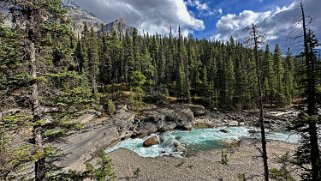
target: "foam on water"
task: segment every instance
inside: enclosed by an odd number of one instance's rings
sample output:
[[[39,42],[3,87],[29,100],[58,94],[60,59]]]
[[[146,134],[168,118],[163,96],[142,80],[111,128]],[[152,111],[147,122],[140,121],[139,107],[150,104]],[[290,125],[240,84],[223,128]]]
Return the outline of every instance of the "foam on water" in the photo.
[[[139,138],[132,139],[130,138],[120,142],[116,145],[112,147],[105,149],[107,153],[111,152],[120,148],[125,148],[135,152],[139,155],[143,157],[154,157],[161,156],[165,154],[169,154],[180,157],[183,154],[180,152],[174,152],[173,140],[176,140],[187,147],[196,150],[207,150],[224,147],[221,142],[226,142],[235,140],[239,140],[243,138],[260,138],[260,133],[249,134],[249,130],[258,130],[254,128],[238,127],[229,127],[227,128],[213,128],[195,129],[191,131],[181,131],[177,130],[165,132],[160,134],[162,142],[160,145],[154,145],[147,148],[143,147],[143,143],[146,138],[141,139]],[[289,132],[285,132],[279,133],[272,132],[267,134],[267,139],[287,142],[292,143],[298,143],[299,137],[298,135]],[[219,130],[223,129],[227,131],[227,134]]]

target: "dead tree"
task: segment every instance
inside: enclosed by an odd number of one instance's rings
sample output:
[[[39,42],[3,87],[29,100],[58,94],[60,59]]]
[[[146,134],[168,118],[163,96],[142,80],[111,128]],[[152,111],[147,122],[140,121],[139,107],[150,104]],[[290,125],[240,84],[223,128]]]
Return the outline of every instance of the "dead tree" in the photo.
[[[259,33],[257,26],[254,24],[252,24],[251,28],[248,28],[250,31],[251,38],[247,41],[251,43],[254,48],[254,54],[256,62],[256,70],[258,82],[258,105],[260,112],[259,119],[259,123],[261,131],[261,140],[262,152],[261,150],[263,160],[264,170],[264,180],[267,181],[269,180],[269,175],[268,160],[266,146],[267,142],[266,141],[266,137],[264,121],[263,105],[262,92],[262,76],[261,65],[262,65],[260,56],[259,55],[259,45],[263,43],[262,42],[265,37],[263,34]]]

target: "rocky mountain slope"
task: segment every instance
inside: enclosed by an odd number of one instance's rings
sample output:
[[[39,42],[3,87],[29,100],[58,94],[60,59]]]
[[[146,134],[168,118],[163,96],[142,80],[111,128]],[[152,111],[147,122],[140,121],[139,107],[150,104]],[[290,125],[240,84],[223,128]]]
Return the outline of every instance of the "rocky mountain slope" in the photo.
[[[89,28],[93,28],[95,32],[103,30],[105,32],[111,32],[114,30],[122,34],[126,34],[127,29],[131,35],[132,34],[134,29],[134,27],[132,27],[126,24],[122,18],[117,19],[112,22],[108,23],[94,15],[94,14],[81,8],[73,2],[69,1],[70,2],[64,2],[64,7],[65,7],[67,11],[67,15],[71,20],[71,25],[75,35],[81,37],[81,32],[83,31],[85,22],[87,24]],[[9,13],[9,7],[0,2],[0,13],[4,15],[6,25],[11,26],[11,22],[10,21],[11,17]]]
[[[112,22],[108,23],[106,23],[101,19],[97,17],[92,13],[85,10],[81,8],[75,4],[71,2],[69,2],[64,5],[67,10],[67,14],[70,18],[72,22],[72,28],[76,35],[80,35],[84,28],[84,24],[86,23],[89,27],[93,27],[94,31],[99,31],[103,30],[105,32],[111,32],[114,30],[122,34],[126,34],[127,29],[131,35],[134,29],[133,27],[127,25],[122,18],[117,19]]]
[[[69,3],[64,5],[67,11],[67,16],[71,19],[71,23],[73,30],[76,35],[81,35],[81,33],[84,29],[84,24],[86,23],[88,27],[94,27],[92,28],[96,31],[98,31],[100,30],[102,25],[105,24],[103,20],[100,19],[93,14],[80,8],[80,7],[73,3]]]

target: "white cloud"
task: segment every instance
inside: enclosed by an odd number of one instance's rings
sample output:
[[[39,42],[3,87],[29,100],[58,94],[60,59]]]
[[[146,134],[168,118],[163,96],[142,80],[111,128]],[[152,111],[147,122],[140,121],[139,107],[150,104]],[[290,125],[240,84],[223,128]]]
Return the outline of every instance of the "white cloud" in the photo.
[[[218,15],[222,15],[223,11],[221,8],[217,9],[211,9],[208,4],[208,2],[203,2],[200,0],[188,0],[184,3],[188,6],[196,8],[196,9],[198,12],[199,16],[203,16]]]
[[[250,32],[245,29],[253,23],[260,27],[260,30],[266,37],[267,42],[274,44],[279,42],[284,49],[289,46],[293,47],[295,49],[293,41],[288,41],[293,37],[297,35],[290,33],[294,30],[300,31],[300,25],[295,24],[295,18],[300,16],[299,4],[299,0],[296,0],[289,5],[282,7],[276,7],[274,10],[262,12],[256,12],[249,10],[245,10],[238,14],[227,14],[223,16],[217,21],[216,28],[216,32],[211,38],[215,39],[224,40],[228,40],[232,36],[236,37],[240,42],[244,42],[248,37]],[[304,7],[307,15],[311,15],[314,19],[311,27],[315,32],[319,38],[321,34],[317,31],[321,29],[321,11],[317,7],[321,7],[321,1],[309,0],[304,0]]]
[[[205,3],[203,3],[199,0],[189,0],[185,2],[186,4],[186,5],[195,7],[198,11],[210,10],[209,9],[209,8],[207,4]]]
[[[89,0],[74,0],[74,2],[83,8],[93,13],[104,20],[106,22],[110,22],[118,18],[123,18],[125,22],[132,26],[137,27],[140,31],[144,31],[153,34],[159,33],[160,34],[168,34],[171,26],[176,30],[178,26],[181,26],[183,31],[186,32],[186,31],[191,32],[195,30],[201,30],[205,29],[204,22],[201,20],[194,17],[188,10],[186,5],[183,0]],[[199,8],[207,8],[200,4]]]

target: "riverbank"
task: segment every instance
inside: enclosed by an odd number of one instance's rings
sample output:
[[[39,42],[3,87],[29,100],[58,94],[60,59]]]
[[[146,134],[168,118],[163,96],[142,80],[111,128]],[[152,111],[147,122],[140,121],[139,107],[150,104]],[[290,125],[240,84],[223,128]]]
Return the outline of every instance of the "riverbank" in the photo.
[[[201,125],[209,128],[227,126],[254,126],[257,121],[257,112],[253,111],[233,112],[226,112],[216,111],[210,112],[206,111],[204,107],[193,105],[170,105],[170,106],[151,109],[137,113],[127,109],[127,106],[120,106],[114,116],[97,118],[94,113],[88,112],[84,118],[76,120],[85,124],[86,128],[82,131],[71,134],[65,138],[63,142],[59,142],[53,145],[62,151],[65,156],[60,161],[56,162],[58,166],[62,167],[66,170],[84,171],[86,162],[89,162],[94,159],[100,151],[106,149],[108,146],[117,144],[121,140],[131,137],[137,137],[142,138],[158,131],[168,131],[178,129],[190,130]],[[273,130],[284,129],[293,119],[297,111],[292,108],[287,110],[266,110],[266,120],[267,126]]]
[[[131,180],[148,181],[146,180],[169,181],[185,181],[206,180],[210,181],[217,180],[222,180],[227,181],[238,180],[238,175],[245,174],[246,180],[260,181],[263,180],[263,165],[258,148],[260,148],[260,142],[252,140],[243,140],[239,146],[226,150],[228,161],[227,165],[223,165],[221,162],[221,149],[199,152],[194,156],[183,158],[167,157],[167,156],[152,158],[144,158],[139,156],[135,153],[125,149],[120,149],[110,153],[107,155],[113,160],[113,168],[118,178],[116,179],[122,181]],[[270,168],[279,168],[278,158],[287,153],[293,155],[297,146],[293,144],[277,141],[269,141],[267,145]],[[137,179],[135,178],[133,173],[138,167],[141,171]],[[293,176],[298,177],[298,173],[292,172]]]

